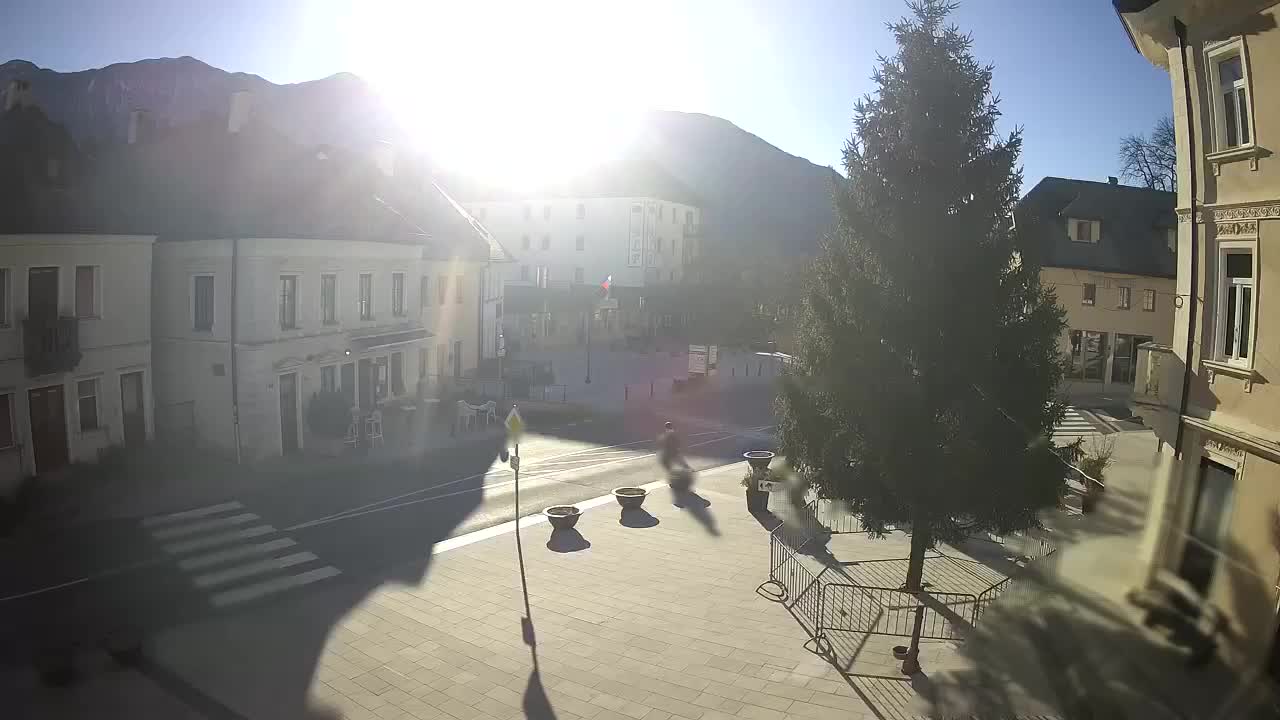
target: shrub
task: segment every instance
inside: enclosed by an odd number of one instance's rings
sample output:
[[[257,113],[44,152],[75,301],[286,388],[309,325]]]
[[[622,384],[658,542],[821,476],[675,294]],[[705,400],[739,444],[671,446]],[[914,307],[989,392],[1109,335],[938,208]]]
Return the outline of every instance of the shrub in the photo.
[[[344,437],[351,421],[351,408],[343,393],[327,391],[314,394],[308,408],[307,418],[310,429],[319,436],[331,438],[337,438]]]

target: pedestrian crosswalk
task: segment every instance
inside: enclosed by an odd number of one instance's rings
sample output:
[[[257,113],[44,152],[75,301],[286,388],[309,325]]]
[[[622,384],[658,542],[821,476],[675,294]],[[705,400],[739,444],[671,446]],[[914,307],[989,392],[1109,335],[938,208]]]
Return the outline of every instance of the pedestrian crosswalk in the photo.
[[[246,510],[240,502],[233,501],[179,512],[145,518],[140,523],[153,539],[160,543],[165,552],[174,557],[178,568],[189,577],[194,587],[206,593],[209,602],[216,607],[224,607],[264,597],[339,575],[341,571],[331,566],[323,565],[316,555],[299,548],[295,539],[286,537],[256,514]]]
[[[1090,436],[1099,433],[1100,429],[1089,418],[1074,407],[1068,406],[1062,420],[1053,428],[1052,437],[1055,444],[1060,446],[1074,442],[1077,438]]]

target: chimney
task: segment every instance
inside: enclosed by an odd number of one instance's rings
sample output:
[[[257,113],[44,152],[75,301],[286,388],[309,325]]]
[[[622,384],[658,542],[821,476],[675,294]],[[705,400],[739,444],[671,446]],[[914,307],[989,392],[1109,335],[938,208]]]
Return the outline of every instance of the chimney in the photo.
[[[150,133],[150,115],[148,111],[144,109],[138,108],[131,111],[129,119],[127,138],[128,144],[133,145],[145,140]]]
[[[1118,185],[1118,178],[1115,176],[1108,176],[1108,183],[1111,185]]]
[[[372,151],[372,160],[377,167],[385,177],[390,178],[395,177],[396,155],[395,148],[392,143],[385,141],[380,141],[374,144]]]
[[[250,115],[252,100],[252,93],[247,90],[240,90],[232,93],[230,100],[227,131],[232,134],[238,133],[247,125]]]
[[[14,79],[9,82],[4,99],[4,110],[7,111],[15,107],[23,107],[31,104],[30,99],[30,85],[29,81],[21,79]]]

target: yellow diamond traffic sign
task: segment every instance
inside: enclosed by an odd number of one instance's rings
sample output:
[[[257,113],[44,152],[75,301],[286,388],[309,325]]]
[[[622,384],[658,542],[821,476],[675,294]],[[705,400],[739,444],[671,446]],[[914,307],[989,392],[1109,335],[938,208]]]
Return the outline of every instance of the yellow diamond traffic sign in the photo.
[[[518,441],[524,431],[525,424],[516,407],[514,405],[505,420],[505,426],[508,432],[509,439],[514,442]]]

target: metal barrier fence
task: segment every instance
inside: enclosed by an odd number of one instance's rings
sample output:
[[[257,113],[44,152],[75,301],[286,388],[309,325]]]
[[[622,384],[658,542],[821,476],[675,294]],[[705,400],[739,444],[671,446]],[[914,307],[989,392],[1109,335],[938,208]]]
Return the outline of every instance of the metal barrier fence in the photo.
[[[829,630],[888,635],[911,635],[918,611],[923,613],[921,638],[945,640],[963,639],[965,626],[971,626],[978,598],[972,594],[926,591],[915,593],[901,589],[826,582],[822,587],[816,633],[820,635]]]
[[[805,565],[799,556],[800,551],[810,538],[803,537],[803,531],[788,528],[787,524],[780,524],[770,535],[770,559],[769,580],[778,587],[778,600],[791,611],[808,631],[816,633],[816,623],[821,609],[821,587],[817,577]]]
[[[841,501],[826,499],[817,499],[810,503],[815,505],[815,515],[831,534],[848,534],[864,532],[865,530],[861,522],[860,517],[849,512]]]

